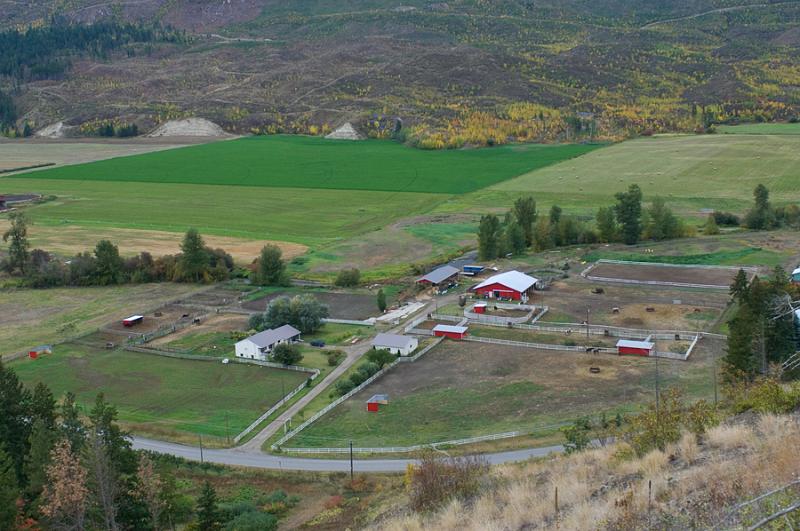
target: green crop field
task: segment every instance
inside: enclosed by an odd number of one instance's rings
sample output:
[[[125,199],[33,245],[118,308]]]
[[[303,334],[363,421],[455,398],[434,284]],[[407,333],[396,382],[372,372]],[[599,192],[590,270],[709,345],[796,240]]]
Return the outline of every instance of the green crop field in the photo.
[[[312,137],[275,136],[271,137],[254,137],[118,158],[36,172],[35,177],[39,179],[258,186],[278,188],[309,188],[458,194],[473,191],[519,175],[527,171],[557,163],[596,150],[601,145],[512,145],[486,149],[430,151],[412,149],[396,143],[376,140],[361,142],[333,141]],[[32,174],[17,174],[17,178],[29,178]]]
[[[748,207],[752,200],[752,190],[761,182],[768,187],[774,201],[795,201],[800,194],[800,136],[705,135],[645,138],[624,142],[570,161],[535,171],[462,198],[462,200],[475,202],[484,197],[528,191],[548,203],[556,202],[567,207],[596,210],[597,205],[613,203],[613,193],[625,189],[631,184],[640,184],[646,198],[661,195],[672,203],[695,212],[703,208],[715,208],[741,210]],[[447,207],[458,208],[458,204]]]
[[[725,125],[717,126],[717,132],[726,134],[771,135],[800,135],[800,123],[765,123],[761,124],[747,124],[731,126]]]
[[[75,393],[80,404],[85,408],[91,407],[97,392],[103,391],[108,401],[119,409],[120,420],[138,434],[175,438],[186,432],[203,434],[221,438],[236,435],[281,398],[283,388],[288,392],[308,378],[304,373],[233,363],[225,365],[215,361],[192,361],[119,351],[97,350],[74,344],[58,345],[54,354],[34,360],[15,361],[11,365],[25,384],[32,387],[39,382],[45,382],[58,398],[68,391]],[[229,429],[226,434],[226,416]]]

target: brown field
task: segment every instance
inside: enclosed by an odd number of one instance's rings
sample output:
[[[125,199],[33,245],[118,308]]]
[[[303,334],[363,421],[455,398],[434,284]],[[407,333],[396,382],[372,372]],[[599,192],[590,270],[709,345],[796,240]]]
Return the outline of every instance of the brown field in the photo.
[[[572,277],[566,280],[553,283],[548,290],[534,293],[533,304],[547,305],[550,309],[540,322],[585,322],[588,308],[590,323],[613,326],[649,329],[707,330],[713,326],[729,303],[728,291],[672,288],[663,286],[640,286],[617,284],[593,283],[578,277]],[[605,291],[601,294],[592,293],[592,289],[600,285]],[[618,308],[620,313],[613,313],[613,308]],[[653,308],[655,312],[648,312],[646,308]]]
[[[728,288],[737,272],[735,268],[715,268],[675,266],[656,264],[632,264],[598,262],[587,275],[589,276],[611,282],[616,280],[644,282],[655,284],[664,283],[690,284],[712,286]]]
[[[106,238],[119,247],[120,253],[124,256],[133,256],[143,251],[159,256],[178,253],[183,234],[170,232],[102,227],[87,227],[72,225],[49,226],[45,225],[32,225],[29,229],[30,240],[33,247],[64,255],[70,255],[92,250],[97,241]],[[287,242],[264,240],[247,240],[238,238],[207,235],[203,235],[204,240],[209,247],[223,249],[231,255],[237,263],[244,265],[249,264],[258,256],[262,248],[268,244],[274,244],[281,248],[285,260],[306,253],[307,247],[301,244]],[[10,226],[8,220],[0,218],[0,234]]]
[[[121,141],[92,139],[81,140],[53,140],[45,139],[5,140],[0,139],[0,171],[43,164],[70,165],[118,157],[145,153],[180,147],[192,143],[189,139],[141,139]]]
[[[270,301],[281,296],[292,296],[305,293],[313,296],[320,302],[328,306],[331,318],[340,319],[363,320],[379,315],[375,295],[353,293],[292,290],[280,291],[282,292],[271,293],[260,298],[243,303],[242,307],[249,310],[264,311]]]
[[[115,320],[102,329],[105,331],[115,332],[132,335],[137,335],[151,333],[161,328],[183,322],[190,321],[203,312],[176,305],[170,305],[159,308],[157,312],[153,311],[145,312],[133,305],[127,305],[131,310],[128,315],[123,316],[123,318],[136,314],[140,314],[144,316],[144,320],[141,324],[131,327],[125,327],[120,319]],[[154,314],[158,312],[160,316]]]
[[[214,315],[202,321],[199,325],[188,327],[163,337],[151,341],[148,345],[153,346],[165,345],[189,335],[194,335],[211,333],[216,332],[228,332],[238,330],[247,330],[248,326],[248,317],[244,315],[230,314]]]

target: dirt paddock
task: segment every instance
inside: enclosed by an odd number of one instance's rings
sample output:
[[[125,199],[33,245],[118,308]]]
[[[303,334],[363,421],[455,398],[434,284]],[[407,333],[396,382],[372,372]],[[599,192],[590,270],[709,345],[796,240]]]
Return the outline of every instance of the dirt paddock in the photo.
[[[666,264],[624,263],[600,261],[584,271],[583,275],[586,279],[599,281],[694,287],[728,288],[732,282],[738,270],[734,268],[716,267],[697,267]]]

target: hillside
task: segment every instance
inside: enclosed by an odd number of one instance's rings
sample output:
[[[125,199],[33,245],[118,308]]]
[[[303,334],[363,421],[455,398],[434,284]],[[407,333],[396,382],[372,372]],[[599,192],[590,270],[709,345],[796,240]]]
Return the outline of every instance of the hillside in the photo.
[[[687,0],[665,3],[640,0],[487,2],[483,0],[458,0],[451,2],[365,0],[280,2],[276,0],[188,1],[145,0],[113,2],[85,0],[72,2],[32,1],[22,7],[16,2],[0,2],[0,27],[45,23],[52,17],[82,23],[113,19],[185,29],[185,38],[127,45],[101,57],[73,53],[68,74],[52,79],[25,80],[14,95],[19,117],[43,125],[63,119],[75,125],[96,118],[122,118],[148,128],[165,119],[191,115],[207,116],[235,132],[318,132],[352,119],[374,136],[389,136],[393,130],[382,117],[402,117],[408,139],[430,147],[504,141],[509,135],[523,140],[564,140],[594,133],[616,138],[630,131],[690,130],[707,123],[731,119],[783,119],[795,116],[800,100],[797,51],[800,46],[800,2],[766,2]]]

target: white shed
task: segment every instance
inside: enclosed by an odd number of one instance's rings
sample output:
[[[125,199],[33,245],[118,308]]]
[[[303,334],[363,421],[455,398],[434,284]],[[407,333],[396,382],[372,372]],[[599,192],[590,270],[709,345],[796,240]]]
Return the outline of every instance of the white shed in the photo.
[[[375,349],[382,350],[387,350],[393,354],[405,356],[409,355],[418,348],[418,339],[413,337],[386,333],[380,333],[375,338],[372,344]]]

